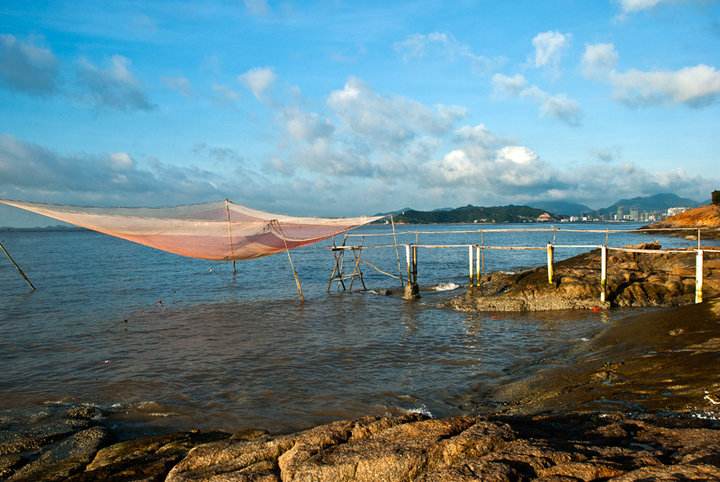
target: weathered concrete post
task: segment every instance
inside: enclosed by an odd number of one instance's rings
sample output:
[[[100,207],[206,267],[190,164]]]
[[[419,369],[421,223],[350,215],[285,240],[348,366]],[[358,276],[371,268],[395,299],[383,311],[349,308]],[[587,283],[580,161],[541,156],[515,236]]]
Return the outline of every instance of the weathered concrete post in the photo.
[[[476,245],[475,250],[476,248],[475,266],[476,282],[476,286],[479,287],[480,285],[481,277],[480,279],[481,273],[481,266],[480,262],[481,254],[480,246]]]
[[[601,276],[600,297],[600,301],[604,303],[606,301],[607,281],[607,246],[603,245],[601,248]]]
[[[703,299],[702,293],[703,281],[703,250],[697,250],[696,259],[696,276],[695,299],[695,303],[702,303]]]
[[[547,259],[548,281],[551,286],[553,284],[554,274],[553,257],[554,259],[554,247],[551,243],[547,243]]]

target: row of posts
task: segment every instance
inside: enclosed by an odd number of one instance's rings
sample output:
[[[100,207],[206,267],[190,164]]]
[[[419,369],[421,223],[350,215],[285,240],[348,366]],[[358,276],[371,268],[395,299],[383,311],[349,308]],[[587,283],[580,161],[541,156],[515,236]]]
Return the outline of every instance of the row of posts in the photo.
[[[484,250],[482,246],[476,245],[468,245],[469,275],[470,286],[480,287],[481,275],[484,270]],[[702,249],[696,249],[695,288],[695,303],[702,303],[703,275],[703,264],[704,254]],[[600,289],[600,301],[605,304],[607,296],[607,282],[608,248],[606,244],[600,247],[601,260]],[[546,247],[548,284],[553,285],[555,281],[554,270],[554,255],[555,247],[552,243],[548,243]],[[481,259],[483,269],[481,270]]]

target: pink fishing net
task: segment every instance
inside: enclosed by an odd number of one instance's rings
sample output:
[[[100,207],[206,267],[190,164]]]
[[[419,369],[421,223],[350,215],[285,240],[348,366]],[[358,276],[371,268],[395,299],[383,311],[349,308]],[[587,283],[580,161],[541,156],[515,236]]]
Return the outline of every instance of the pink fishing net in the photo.
[[[255,210],[227,201],[165,208],[91,208],[31,203],[0,199],[0,203],[29,211],[85,228],[168,252],[188,257],[212,260],[238,260],[256,258],[314,243],[376,220],[381,217],[338,218],[292,217]]]

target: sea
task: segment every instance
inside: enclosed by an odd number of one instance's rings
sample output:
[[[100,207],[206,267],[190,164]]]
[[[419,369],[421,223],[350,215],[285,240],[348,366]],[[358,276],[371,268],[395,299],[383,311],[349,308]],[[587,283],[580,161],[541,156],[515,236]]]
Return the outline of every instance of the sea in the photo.
[[[38,288],[32,292],[8,261],[0,257],[0,418],[40,412],[81,403],[99,407],[116,429],[125,434],[157,433],[194,428],[230,430],[261,428],[276,432],[294,431],[334,420],[363,416],[421,412],[436,417],[496,410],[506,403],[493,395],[497,389],[548,368],[562,365],[595,334],[623,315],[615,312],[533,313],[460,313],[443,306],[452,297],[462,294],[468,275],[468,248],[418,249],[418,275],[422,298],[409,302],[384,290],[400,288],[400,281],[380,273],[375,268],[397,276],[406,271],[404,248],[372,248],[379,244],[393,244],[393,239],[388,225],[362,227],[345,243],[365,245],[360,263],[368,290],[361,292],[358,280],[349,292],[327,284],[335,260],[330,246],[343,243],[342,237],[290,252],[306,299],[300,303],[286,253],[238,263],[234,274],[230,263],[188,259],[85,230],[29,230],[0,232],[0,239]],[[545,225],[397,225],[398,243],[443,244],[484,243],[488,245],[544,246],[549,240],[561,244],[602,244],[607,236],[610,245],[619,246],[657,240],[665,247],[693,246],[694,241],[655,235],[620,232],[637,226],[625,224],[558,225],[559,232],[490,232],[494,229],[549,228]],[[545,263],[546,251],[488,251],[484,257],[487,271],[515,271]],[[581,249],[557,249],[557,260],[580,253]],[[561,229],[606,229],[610,234],[566,232]],[[352,270],[354,259],[346,252],[343,269]]]

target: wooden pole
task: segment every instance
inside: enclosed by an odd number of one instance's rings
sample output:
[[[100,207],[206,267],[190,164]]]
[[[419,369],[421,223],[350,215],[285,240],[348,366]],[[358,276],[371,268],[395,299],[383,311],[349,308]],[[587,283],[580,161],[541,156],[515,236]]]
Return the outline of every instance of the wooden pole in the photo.
[[[695,303],[702,303],[703,299],[702,291],[703,285],[703,250],[697,250],[696,259],[696,276],[695,299]]]
[[[474,273],[473,246],[469,244],[468,249],[469,273],[469,286],[473,286],[474,277]]]
[[[412,284],[412,268],[411,251],[411,247],[408,243],[405,246],[406,257],[407,273],[408,284]]]
[[[404,286],[403,275],[402,271],[401,266],[400,258],[397,245],[397,237],[395,225],[393,216],[391,214],[390,218],[392,230],[394,248],[396,257],[397,265],[398,272],[401,286]]]
[[[409,244],[406,247],[406,255],[408,270],[408,280],[406,284],[405,283],[403,298],[407,300],[412,300],[419,297],[419,289],[417,283],[417,246]]]
[[[413,251],[412,255],[413,265],[413,285],[414,283],[417,287],[417,277],[418,269],[417,271],[418,266],[417,259],[417,246],[413,244]]]
[[[554,248],[552,244],[548,242],[547,247],[547,261],[548,281],[551,286],[554,278],[553,263],[553,258]]]
[[[481,252],[479,244],[475,246],[476,252],[475,260],[476,266],[475,265],[476,282],[476,286],[479,287],[480,285],[481,276],[480,271],[481,268],[480,255]]]
[[[13,258],[8,251],[0,241],[0,249],[5,255],[18,272],[34,292],[36,288],[29,278],[22,269]]]
[[[697,249],[700,250],[701,248],[701,230],[699,227],[697,230]]]
[[[607,246],[603,245],[601,248],[601,272],[600,301],[604,303],[606,301],[607,281]]]

